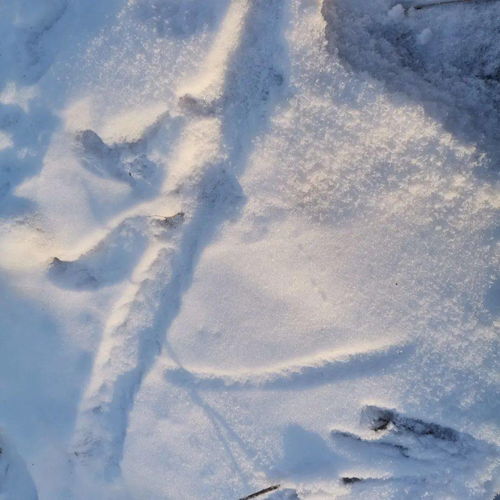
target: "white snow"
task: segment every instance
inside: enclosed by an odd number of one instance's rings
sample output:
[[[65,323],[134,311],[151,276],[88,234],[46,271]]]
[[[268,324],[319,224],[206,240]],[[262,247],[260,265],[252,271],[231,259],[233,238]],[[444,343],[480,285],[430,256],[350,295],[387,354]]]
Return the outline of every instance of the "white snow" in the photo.
[[[388,12],[389,17],[393,20],[402,20],[404,16],[405,12],[404,8],[401,4],[397,4],[390,8]]]
[[[277,484],[281,486],[258,499],[493,499],[500,490],[498,464],[498,334],[499,322],[498,183],[500,108],[500,1],[478,1],[418,9],[384,0],[61,0],[0,2],[0,479],[1,500],[238,499]]]
[[[417,40],[419,44],[423,45],[428,44],[432,37],[432,31],[428,28],[426,28],[420,32],[417,36]]]

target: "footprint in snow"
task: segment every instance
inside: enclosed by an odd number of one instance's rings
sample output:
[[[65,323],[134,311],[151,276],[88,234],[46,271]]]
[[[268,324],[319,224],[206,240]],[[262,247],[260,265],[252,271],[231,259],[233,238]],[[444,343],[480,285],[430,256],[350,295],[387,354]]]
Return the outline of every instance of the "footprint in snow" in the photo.
[[[129,184],[131,188],[140,193],[147,195],[155,192],[161,184],[160,180],[161,170],[160,166],[150,159],[150,142],[154,139],[169,116],[167,112],[157,118],[154,123],[147,127],[138,138],[131,140],[126,140],[108,145],[95,131],[89,129],[79,132],[76,136],[76,150],[81,158],[82,165],[88,170],[97,175],[104,178],[112,178]]]
[[[469,435],[441,425],[405,416],[393,410],[375,406],[366,406],[362,412],[361,424],[370,431],[365,437],[353,433],[334,430],[330,433],[337,450],[348,456],[352,465],[352,474],[343,474],[342,483],[356,487],[374,487],[389,481],[395,481],[411,487],[421,487],[430,491],[429,485],[433,485],[434,491],[438,491],[441,486],[444,493],[468,494],[469,489],[476,478],[481,476],[480,471],[489,469],[498,457],[498,451],[494,445],[480,441]],[[473,487],[477,490],[482,489],[487,498],[494,496],[487,491],[488,485],[478,484]]]
[[[185,215],[181,212],[169,217],[150,217],[140,216],[127,218],[111,231],[95,246],[74,260],[63,260],[57,257],[52,260],[48,272],[50,278],[54,283],[62,288],[85,290],[98,288],[115,284],[129,277],[146,248],[150,237],[166,237],[169,233],[183,222]]]

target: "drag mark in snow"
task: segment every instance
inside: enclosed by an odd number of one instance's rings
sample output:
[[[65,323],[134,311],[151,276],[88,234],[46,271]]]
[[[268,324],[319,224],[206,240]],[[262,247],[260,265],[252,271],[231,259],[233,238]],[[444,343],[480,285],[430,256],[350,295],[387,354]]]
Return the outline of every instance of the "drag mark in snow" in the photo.
[[[400,361],[410,351],[410,347],[406,345],[394,344],[392,345],[380,346],[369,349],[348,352],[342,351],[333,352],[310,358],[300,359],[295,362],[276,366],[271,368],[246,372],[189,371],[181,367],[173,367],[165,369],[165,376],[167,380],[177,385],[192,385],[205,389],[243,389],[248,388],[271,389],[295,389],[302,386],[318,385],[349,377],[366,375],[386,368],[388,364]]]
[[[179,140],[166,184],[152,206],[151,213],[157,213],[160,198],[175,197],[181,202],[183,225],[173,232],[169,240],[147,251],[138,267],[147,271],[131,288],[112,314],[101,343],[86,393],[81,402],[73,442],[72,454],[76,463],[89,465],[92,473],[108,479],[119,473],[130,412],[144,376],[152,367],[165,342],[169,327],[179,312],[183,294],[189,287],[199,256],[221,223],[231,217],[240,206],[243,198],[237,178],[246,165],[252,142],[266,127],[273,104],[283,87],[284,79],[282,66],[287,59],[281,38],[284,10],[287,3],[283,0],[255,0],[232,3],[209,58],[219,68],[210,74],[204,71],[200,74],[201,87],[189,90],[195,95],[182,99],[180,104],[203,102],[210,103],[210,112],[186,113],[191,115]],[[93,133],[88,132],[81,144],[87,144],[86,153],[98,164],[100,159],[118,155]]]
[[[160,250],[152,262],[147,272],[147,277],[141,282],[130,303],[125,306],[125,314],[116,321],[116,325],[106,332],[95,363],[90,385],[82,402],[75,437],[75,448],[74,455],[83,462],[87,459],[103,468],[100,472],[113,474],[118,472],[128,420],[128,412],[133,404],[133,398],[138,389],[145,370],[159,353],[161,342],[160,334],[162,325],[158,325],[157,310],[164,305],[173,312],[178,304],[167,304],[161,300],[172,296],[177,303],[181,276],[176,270],[178,254],[173,248]]]

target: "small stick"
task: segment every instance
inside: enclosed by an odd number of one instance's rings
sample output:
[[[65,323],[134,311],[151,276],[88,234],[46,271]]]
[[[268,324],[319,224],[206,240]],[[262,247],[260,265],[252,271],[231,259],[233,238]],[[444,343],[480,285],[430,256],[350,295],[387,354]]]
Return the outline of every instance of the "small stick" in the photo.
[[[276,490],[280,487],[279,483],[278,485],[274,485],[249,495],[245,497],[238,499],[241,500],[248,500],[256,497],[269,492]]]
[[[466,3],[473,1],[471,0],[440,0],[442,1],[432,2],[433,3],[419,4],[412,7],[416,10],[419,10],[431,7],[445,5],[449,4]]]

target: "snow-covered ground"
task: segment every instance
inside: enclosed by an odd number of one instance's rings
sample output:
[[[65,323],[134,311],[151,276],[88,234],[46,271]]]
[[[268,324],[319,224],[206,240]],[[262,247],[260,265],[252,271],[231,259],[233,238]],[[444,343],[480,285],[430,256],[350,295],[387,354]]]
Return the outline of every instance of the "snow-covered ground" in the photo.
[[[500,292],[498,237],[500,138],[500,1],[489,0],[417,9],[384,0],[0,0],[0,496],[4,500],[237,499],[279,484],[259,499],[493,499],[500,490],[498,339]]]

